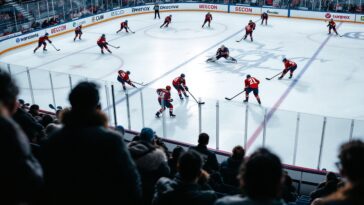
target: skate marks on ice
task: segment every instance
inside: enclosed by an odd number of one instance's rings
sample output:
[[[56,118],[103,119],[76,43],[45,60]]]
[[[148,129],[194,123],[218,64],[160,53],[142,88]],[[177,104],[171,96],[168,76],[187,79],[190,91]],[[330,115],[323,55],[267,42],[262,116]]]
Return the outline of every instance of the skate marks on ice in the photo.
[[[363,44],[361,43],[354,43],[353,40],[356,41],[364,41],[364,32],[347,32],[342,34],[341,33],[342,37],[340,37],[335,34],[331,34],[332,37],[339,41],[340,39],[341,43],[339,44],[338,44],[332,45],[334,44],[327,45],[327,47],[331,47],[345,49],[363,49]],[[307,36],[305,37],[308,39],[313,42],[318,43],[322,42],[321,41],[320,38],[321,38],[323,34],[322,32],[317,32],[319,33],[314,33]],[[345,46],[340,46],[343,45]]]
[[[145,35],[152,38],[168,40],[181,40],[194,39],[192,40],[217,36],[227,31],[228,29],[226,25],[214,21],[213,27],[203,29],[200,25],[201,21],[191,21],[185,22],[187,21],[179,22],[172,22],[170,27],[160,29],[159,27],[155,27],[147,29],[144,32]]]
[[[224,39],[205,49],[188,59],[181,63],[175,67],[164,73],[158,77],[148,82],[147,85],[139,89],[141,90],[155,83],[166,76],[174,72],[188,64],[192,61],[199,58],[201,56],[210,50],[220,45],[224,42],[227,41],[243,31],[245,29],[241,29],[233,33]],[[124,101],[126,98],[124,97],[117,101],[116,100],[116,104],[117,104]],[[135,95],[138,91],[139,90],[135,90],[128,95],[130,96]]]
[[[93,45],[76,51],[75,52],[71,52],[65,55],[60,55],[60,57],[44,63],[32,67],[28,69],[31,70],[43,67],[52,63],[57,62],[61,60],[63,60],[69,57],[73,56],[77,54],[93,48],[97,48],[99,46],[95,44],[91,44]],[[134,31],[142,31],[149,28],[149,27],[153,27],[157,25],[157,23],[155,24],[149,25],[138,29]],[[110,42],[115,41],[125,37],[127,37],[130,35],[127,35],[123,36],[118,36],[107,41]]]

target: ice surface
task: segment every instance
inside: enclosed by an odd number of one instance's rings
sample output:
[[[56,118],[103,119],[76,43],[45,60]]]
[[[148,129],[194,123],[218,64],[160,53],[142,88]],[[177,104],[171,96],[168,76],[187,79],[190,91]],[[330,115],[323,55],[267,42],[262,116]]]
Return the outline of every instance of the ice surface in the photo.
[[[81,80],[97,80],[101,86],[102,106],[109,107],[111,99],[110,82],[114,82],[117,105],[117,123],[129,126],[125,94],[116,80],[117,72],[120,68],[131,71],[131,78],[138,82],[151,83],[141,93],[132,88],[128,90],[130,111],[130,128],[137,131],[144,126],[149,126],[155,129],[159,135],[189,143],[196,143],[199,124],[198,105],[191,99],[180,102],[177,95],[173,89],[174,106],[177,117],[171,120],[166,113],[165,123],[167,127],[163,133],[163,120],[154,118],[154,114],[159,108],[156,97],[155,89],[171,84],[173,79],[182,73],[186,74],[187,83],[193,95],[207,103],[201,107],[202,131],[211,134],[210,146],[216,148],[216,103],[219,99],[219,149],[229,151],[236,144],[243,144],[250,141],[248,153],[264,144],[278,154],[285,163],[317,168],[325,115],[327,115],[322,148],[320,168],[324,167],[333,171],[339,144],[348,140],[351,132],[351,119],[355,119],[352,137],[364,139],[364,92],[364,71],[362,67],[364,56],[364,26],[359,24],[339,23],[338,31],[343,37],[332,36],[328,39],[326,23],[322,21],[314,21],[280,18],[269,18],[269,26],[260,26],[259,22],[254,34],[254,42],[247,41],[235,42],[243,36],[242,30],[249,20],[258,20],[257,16],[213,13],[212,28],[201,29],[204,17],[203,12],[174,12],[170,28],[160,29],[163,20],[153,20],[151,14],[128,17],[130,27],[137,33],[117,33],[121,18],[84,29],[83,41],[73,42],[73,32],[53,39],[54,44],[62,50],[57,52],[50,46],[45,54],[39,49],[36,54],[32,54],[35,44],[9,53],[0,57],[1,64],[10,63],[11,71],[22,88],[20,97],[31,103],[31,92],[29,88],[29,80],[25,67],[28,67],[35,102],[44,108],[55,101],[57,105],[68,106],[67,95],[71,87]],[[224,97],[230,97],[241,91],[246,74],[250,74],[261,80],[260,95],[264,107],[259,107],[251,94],[248,110],[242,103],[244,94],[231,101],[225,101]],[[299,65],[294,77],[306,67],[306,71],[293,87],[286,97],[281,97],[291,85],[292,80],[264,80],[283,70],[282,61],[283,56],[293,60]],[[237,64],[229,63],[222,59],[215,63],[205,63],[206,58],[213,56],[221,43],[229,48],[231,56],[238,60]],[[112,48],[113,54],[101,55],[95,41],[102,33],[106,34],[107,40],[113,45],[121,46],[120,50]],[[264,114],[273,113],[264,127]],[[112,123],[112,109],[105,109]],[[54,101],[52,97],[50,75],[52,79],[54,91]],[[297,141],[297,155],[294,159],[295,143]],[[297,127],[298,111],[299,113],[299,127]]]

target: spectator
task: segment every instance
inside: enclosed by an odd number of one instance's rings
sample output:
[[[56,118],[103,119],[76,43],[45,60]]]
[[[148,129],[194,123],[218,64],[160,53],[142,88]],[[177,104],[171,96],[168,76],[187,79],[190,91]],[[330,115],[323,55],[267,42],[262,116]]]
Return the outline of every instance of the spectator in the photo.
[[[364,143],[359,140],[354,140],[344,144],[340,147],[339,160],[337,164],[338,167],[342,176],[347,180],[344,187],[341,188],[331,195],[321,199],[317,199],[311,204],[318,205],[363,205],[364,201]]]
[[[53,133],[45,143],[41,146],[41,154],[42,162],[46,184],[47,196],[49,196],[49,204],[138,204],[141,196],[141,188],[139,175],[120,134],[106,127],[107,121],[105,114],[97,108],[99,104],[99,94],[97,84],[86,82],[81,82],[73,89],[69,95],[69,100],[72,107],[69,111],[63,113],[62,118],[63,127]]]
[[[198,152],[202,157],[204,162],[203,169],[207,171],[209,173],[211,173],[215,171],[218,171],[219,167],[219,166],[215,153],[212,152],[208,150],[207,146],[209,142],[209,135],[205,133],[201,133],[199,136],[198,143],[198,145],[194,147],[191,147],[190,149]]]
[[[326,176],[326,181],[318,185],[318,186],[315,191],[311,192],[310,196],[311,198],[311,202],[317,198],[319,198],[327,196],[333,193],[337,190],[339,180],[338,179],[335,173],[331,172],[328,172]]]
[[[178,160],[181,155],[182,154],[186,151],[180,146],[178,146],[174,148],[172,152],[172,157],[168,160],[168,164],[170,169],[170,178],[174,178],[177,172],[177,166]]]
[[[293,185],[293,181],[291,177],[290,177],[286,171],[284,171],[283,178],[282,196],[283,200],[287,203],[291,202],[295,202],[297,199],[296,189]]]
[[[129,151],[137,166],[142,178],[143,196],[144,204],[150,204],[153,197],[154,190],[154,186],[158,179],[165,176],[168,176],[170,171],[167,162],[167,158],[162,148],[156,145],[155,140],[155,134],[153,130],[149,128],[142,128],[140,135],[140,140],[136,141],[132,141],[129,145]]]
[[[44,114],[41,120],[41,122],[42,126],[46,128],[49,124],[54,122],[54,118],[50,115],[48,114]]]
[[[240,165],[243,163],[245,154],[245,150],[240,146],[235,146],[232,151],[232,156],[227,159],[221,163],[220,168],[220,172],[223,178],[225,184],[238,187],[239,184],[238,175]]]
[[[31,105],[28,112],[38,121],[36,122],[40,122],[42,118],[39,112],[39,105],[35,104]]]
[[[25,133],[31,143],[39,144],[45,138],[44,127],[30,114],[24,109],[20,107],[18,107],[14,115],[13,114],[13,119],[19,124]]]
[[[178,161],[179,165],[178,167],[179,177],[172,180],[164,177],[159,180],[156,185],[155,193],[153,201],[153,205],[209,205],[213,204],[216,199],[215,193],[211,190],[201,190],[200,186],[197,182],[202,172],[202,168],[203,162],[201,156],[196,152],[191,150],[182,154]]]
[[[1,163],[0,176],[0,186],[1,190],[0,204],[22,204],[35,203],[38,194],[43,184],[43,174],[40,165],[31,153],[31,149],[27,138],[21,128],[9,117],[16,111],[17,107],[16,98],[19,92],[18,88],[9,74],[0,69],[0,128],[1,132],[0,143],[0,159]]]
[[[282,180],[282,165],[280,160],[277,156],[273,154],[267,149],[261,148],[254,152],[247,161],[244,162],[241,168],[240,173],[241,186],[247,197],[243,197],[240,195],[223,197],[214,204],[219,205],[235,205],[239,204],[248,205],[254,205],[258,204],[267,205],[281,205],[285,204],[283,201],[278,199],[281,190]]]
[[[47,18],[46,20],[44,20],[41,26],[43,28],[47,28],[49,25]]]

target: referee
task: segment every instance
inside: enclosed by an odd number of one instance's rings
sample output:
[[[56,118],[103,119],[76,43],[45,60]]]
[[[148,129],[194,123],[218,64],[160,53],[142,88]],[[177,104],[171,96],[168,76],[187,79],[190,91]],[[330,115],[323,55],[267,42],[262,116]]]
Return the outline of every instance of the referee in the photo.
[[[155,12],[154,20],[155,18],[156,20],[157,14],[159,19],[160,19],[160,12],[159,11],[160,7],[158,3],[155,3],[154,8],[153,8]]]

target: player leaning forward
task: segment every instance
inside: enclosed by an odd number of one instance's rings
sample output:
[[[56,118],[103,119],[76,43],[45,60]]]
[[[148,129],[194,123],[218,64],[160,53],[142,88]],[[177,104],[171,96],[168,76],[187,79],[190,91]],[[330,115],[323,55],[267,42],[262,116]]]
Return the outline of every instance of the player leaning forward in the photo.
[[[161,28],[166,27],[169,27],[167,26],[171,23],[172,17],[172,15],[170,15],[166,17],[163,24],[159,27]]]
[[[290,79],[293,77],[293,73],[296,69],[297,68],[297,64],[294,62],[290,60],[288,60],[285,58],[281,61],[283,62],[285,67],[282,73],[282,75],[277,79],[281,80],[287,72],[290,72],[289,80]]]
[[[130,71],[126,71],[120,70],[118,71],[118,75],[117,79],[122,85],[124,91],[126,91],[126,87],[125,85],[126,83],[135,88],[137,87],[132,83],[132,82],[129,76],[130,75]]]
[[[109,44],[107,43],[105,34],[101,34],[103,35],[97,40],[97,44],[101,49],[101,53],[104,54],[104,49],[103,51],[104,47],[109,53],[112,53],[109,49],[107,45]]]
[[[246,99],[245,98],[244,102],[248,102],[249,98],[250,91],[251,93],[252,91],[254,95],[257,100],[258,103],[261,104],[261,101],[259,95],[259,88],[258,88],[260,81],[254,77],[250,77],[252,76],[248,74],[244,82],[245,83],[245,87]]]
[[[246,32],[244,37],[244,41],[246,39],[249,34],[251,41],[253,41],[253,36],[252,36],[254,29],[255,31],[256,25],[251,19],[248,24],[245,28]]]
[[[38,42],[38,46],[34,49],[33,53],[35,53],[43,44],[43,51],[47,51],[46,47],[47,45],[46,41],[48,41],[51,45],[52,43],[51,39],[50,41],[48,36],[50,35],[47,33],[44,34],[46,35],[39,37]]]
[[[171,86],[167,85],[166,88],[166,89],[161,88],[157,89],[158,99],[159,104],[161,105],[161,109],[156,113],[156,117],[159,118],[161,113],[167,108],[169,108],[169,111],[170,117],[174,117],[177,116],[173,114],[173,105],[170,103],[174,100],[170,98],[172,97],[171,96],[170,89],[171,91]]]
[[[236,63],[238,61],[232,57],[229,56],[229,49],[223,45],[219,48],[218,49],[216,53],[216,56],[214,57],[210,57],[212,58],[207,59],[207,62],[214,62],[222,57],[224,57],[226,59]]]
[[[188,87],[186,85],[185,74],[182,73],[180,76],[175,78],[172,83],[174,88],[176,89],[181,100],[183,100],[182,93],[182,91],[185,97],[189,97],[186,92],[187,90],[188,92]]]

